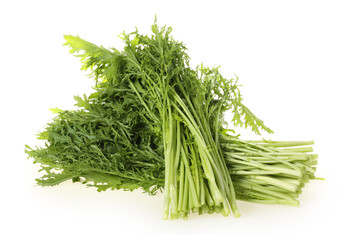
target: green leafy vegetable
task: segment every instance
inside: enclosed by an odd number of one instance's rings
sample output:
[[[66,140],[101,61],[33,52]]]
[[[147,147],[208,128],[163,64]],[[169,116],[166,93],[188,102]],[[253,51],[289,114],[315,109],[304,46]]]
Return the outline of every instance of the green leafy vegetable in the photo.
[[[311,148],[293,148],[293,146],[309,145],[313,142],[299,142],[243,141],[226,133],[232,130],[225,129],[226,123],[223,118],[225,111],[232,111],[234,125],[250,129],[258,135],[260,131],[273,132],[243,104],[236,79],[226,79],[219,72],[218,68],[207,68],[202,65],[193,70],[189,66],[189,57],[183,44],[174,40],[170,34],[172,28],[160,27],[155,23],[152,27],[153,36],[140,35],[137,30],[129,34],[121,34],[126,47],[122,51],[97,46],[78,37],[64,36],[71,53],[80,58],[83,70],[89,70],[96,83],[95,92],[89,96],[75,97],[79,109],[74,111],[51,110],[58,115],[38,137],[46,142],[44,148],[32,148],[26,146],[28,155],[35,159],[33,163],[40,163],[45,174],[37,181],[40,186],[53,186],[70,179],[95,187],[100,191],[108,189],[119,189],[130,190],[141,188],[146,192],[154,195],[159,189],[164,190],[164,201],[163,218],[186,218],[190,212],[206,213],[221,212],[225,217],[232,211],[235,217],[239,216],[236,199],[265,203],[274,203],[294,205],[298,204],[297,198],[306,182],[314,177],[317,156],[306,152],[311,152]]]

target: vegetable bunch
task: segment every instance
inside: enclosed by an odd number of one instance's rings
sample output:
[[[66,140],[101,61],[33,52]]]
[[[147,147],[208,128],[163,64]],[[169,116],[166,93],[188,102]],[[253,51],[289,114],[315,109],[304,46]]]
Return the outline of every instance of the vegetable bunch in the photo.
[[[75,182],[80,182],[97,187],[99,191],[110,189],[119,189],[132,190],[141,187],[146,193],[155,194],[159,189],[164,191],[163,219],[185,217],[191,212],[206,213],[221,212],[225,217],[232,211],[235,217],[239,216],[236,199],[262,203],[273,203],[298,205],[298,195],[306,182],[314,177],[317,156],[309,153],[313,148],[296,146],[312,145],[314,142],[296,142],[244,141],[228,134],[224,117],[225,111],[232,111],[234,125],[249,128],[258,135],[260,131],[273,132],[243,104],[236,79],[226,79],[219,72],[219,68],[207,68],[202,65],[194,69],[190,69],[186,46],[172,38],[170,27],[158,27],[156,21],[152,26],[152,36],[142,35],[136,32],[121,35],[125,45],[122,51],[100,47],[74,36],[65,36],[66,44],[71,48],[70,52],[81,58],[84,70],[89,70],[97,83],[91,96],[75,97],[79,109],[72,111],[53,110],[57,115],[44,132],[39,134],[39,138],[45,141],[45,147],[27,148],[26,151],[46,174],[36,181],[43,186],[52,186],[71,179]]]

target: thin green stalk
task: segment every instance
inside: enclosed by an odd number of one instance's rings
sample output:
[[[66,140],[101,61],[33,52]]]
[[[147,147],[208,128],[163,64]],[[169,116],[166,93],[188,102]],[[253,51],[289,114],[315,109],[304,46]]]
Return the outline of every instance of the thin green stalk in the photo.
[[[181,212],[184,199],[184,190],[185,176],[184,167],[184,163],[185,162],[181,161],[180,166],[180,175],[179,184],[178,205],[178,211]]]
[[[185,179],[183,195],[182,208],[181,207],[182,212],[187,213],[188,211],[189,194],[189,180],[188,171],[185,170]]]
[[[267,183],[293,192],[296,192],[298,188],[299,187],[295,185],[279,179],[266,176],[251,176],[252,179]]]

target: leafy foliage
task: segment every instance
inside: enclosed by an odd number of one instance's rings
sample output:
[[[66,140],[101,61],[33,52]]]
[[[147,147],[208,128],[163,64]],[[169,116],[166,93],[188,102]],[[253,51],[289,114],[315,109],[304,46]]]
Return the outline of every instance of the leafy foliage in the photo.
[[[235,104],[235,107],[233,111],[234,115],[232,121],[236,124],[234,125],[246,128],[251,127],[251,130],[255,133],[259,135],[260,135],[260,130],[262,130],[269,133],[273,133],[273,131],[265,125],[263,121],[254,115],[244,104],[240,103],[239,104]]]
[[[158,138],[158,130],[145,123],[141,110],[136,109],[136,107],[141,109],[142,105],[136,105],[136,101],[128,95],[123,101],[119,101],[122,96],[113,95],[112,98],[118,98],[118,101],[113,101],[109,104],[103,104],[108,96],[108,89],[103,91],[99,89],[99,98],[91,99],[76,97],[77,105],[84,109],[73,111],[60,111],[54,121],[48,124],[47,130],[39,134],[41,140],[46,140],[46,147],[34,149],[27,146],[26,152],[38,163],[42,164],[42,169],[47,174],[37,180],[39,184],[45,186],[55,185],[70,179],[88,184],[91,180],[91,185],[96,186],[100,191],[108,188],[132,190],[141,187],[147,192],[152,194],[163,185],[164,172],[163,151],[160,138]],[[62,172],[54,174],[53,170]]]

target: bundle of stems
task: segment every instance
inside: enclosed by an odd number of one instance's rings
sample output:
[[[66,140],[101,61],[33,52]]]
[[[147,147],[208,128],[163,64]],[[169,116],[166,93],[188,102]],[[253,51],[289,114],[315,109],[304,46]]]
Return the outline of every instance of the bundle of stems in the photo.
[[[192,70],[188,64],[188,57],[185,53],[183,44],[175,41],[170,36],[171,28],[159,28],[156,24],[152,26],[153,36],[149,37],[136,32],[131,35],[122,34],[126,45],[121,55],[125,65],[124,72],[125,78],[110,77],[111,81],[119,81],[128,83],[131,89],[137,93],[149,116],[161,125],[164,150],[165,170],[164,205],[163,218],[167,219],[169,215],[173,218],[185,217],[189,209],[196,211],[201,211],[212,205],[217,207],[226,217],[232,209],[234,216],[240,216],[236,205],[235,192],[229,174],[211,131],[211,123],[210,110],[215,114],[223,104],[217,102],[215,110],[211,101],[213,96],[206,94],[214,88],[208,88],[210,84],[216,84],[217,77],[203,79],[198,77],[198,72]],[[199,69],[202,74],[209,70]],[[223,88],[226,94],[231,90]],[[148,106],[148,102],[152,104],[152,109]],[[119,65],[123,63],[119,60]]]
[[[298,196],[302,193],[302,189],[307,182],[311,179],[316,179],[315,174],[318,156],[319,155],[310,153],[314,150],[308,145],[313,145],[315,141],[270,141],[266,140],[258,141],[244,141],[232,136],[223,136],[222,146],[225,156],[226,163],[231,175],[234,185],[237,199],[260,203],[274,203],[291,205],[295,206],[299,206]]]

